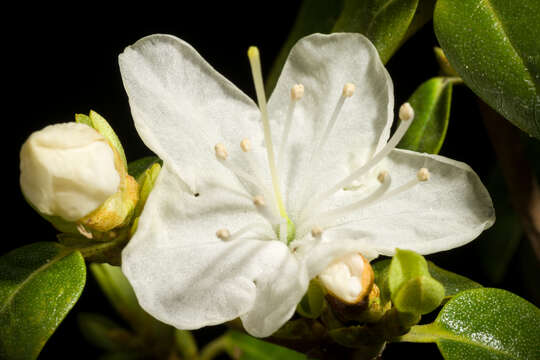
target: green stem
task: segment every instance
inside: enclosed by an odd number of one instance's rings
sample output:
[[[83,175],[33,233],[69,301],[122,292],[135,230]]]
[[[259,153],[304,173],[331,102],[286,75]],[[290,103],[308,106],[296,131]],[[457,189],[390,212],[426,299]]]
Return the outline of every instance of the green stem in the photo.
[[[424,343],[428,343],[435,342],[439,338],[437,335],[438,330],[432,323],[427,325],[419,325],[413,326],[407,334],[395,338],[390,341],[393,342],[407,342]]]
[[[211,360],[226,350],[226,336],[223,335],[209,343],[204,347],[200,353],[198,360]]]

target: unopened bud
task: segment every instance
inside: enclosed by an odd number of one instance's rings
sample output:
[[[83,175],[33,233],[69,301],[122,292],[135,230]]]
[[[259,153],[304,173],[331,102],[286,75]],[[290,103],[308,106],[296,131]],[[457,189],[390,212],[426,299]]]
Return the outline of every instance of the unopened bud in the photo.
[[[342,302],[348,304],[356,304],[365,300],[371,292],[374,280],[374,273],[368,261],[360,253],[351,253],[335,261],[326,268],[319,276],[322,283],[331,295]]]
[[[115,154],[105,137],[87,125],[75,123],[62,123],[48,126],[41,130],[33,133],[23,145],[20,154],[20,183],[24,197],[43,214],[51,216],[58,216],[68,221],[75,221],[80,219],[97,209],[112,195],[118,191],[122,180],[115,163]]]

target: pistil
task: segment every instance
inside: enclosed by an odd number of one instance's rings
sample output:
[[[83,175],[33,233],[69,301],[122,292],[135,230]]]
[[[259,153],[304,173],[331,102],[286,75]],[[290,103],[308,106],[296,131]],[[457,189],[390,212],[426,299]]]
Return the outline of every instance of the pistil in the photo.
[[[259,107],[263,124],[264,138],[267,152],[267,156],[272,180],[273,189],[280,215],[285,219],[289,220],[281,195],[279,178],[276,167],[271,131],[268,116],[267,106],[262,75],[259,52],[257,47],[252,46],[248,50],[248,56],[250,63]]]

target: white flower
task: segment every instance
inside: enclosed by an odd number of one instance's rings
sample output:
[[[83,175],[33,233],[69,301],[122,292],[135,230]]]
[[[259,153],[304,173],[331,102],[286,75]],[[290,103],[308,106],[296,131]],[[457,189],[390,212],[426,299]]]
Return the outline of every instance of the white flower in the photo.
[[[121,181],[120,176],[115,166],[114,154],[106,139],[99,133],[89,126],[73,122],[51,125],[32,134],[23,145],[20,154],[20,184],[24,195],[42,214],[59,216],[68,221],[76,221],[86,216],[96,209],[113,194],[117,192]]]
[[[380,254],[392,255],[396,247],[426,254],[451,249],[470,241],[494,222],[494,213],[489,195],[475,173],[465,164],[438,156],[393,149],[411,121],[403,121],[393,137],[388,141],[393,115],[393,88],[391,80],[371,43],[360,34],[316,34],[300,40],[293,49],[267,106],[264,97],[256,47],[249,51],[261,112],[254,102],[209,66],[190,45],[175,37],[164,35],[149,36],[128,47],[120,57],[121,72],[138,132],[147,146],[163,159],[164,165],[140,219],[137,232],[123,252],[123,270],[133,286],[142,307],[155,317],[178,328],[193,329],[224,322],[239,317],[249,334],[262,337],[270,335],[292,316],[311,279],[336,259],[355,250],[371,260]],[[402,117],[406,118],[413,113],[404,107]]]

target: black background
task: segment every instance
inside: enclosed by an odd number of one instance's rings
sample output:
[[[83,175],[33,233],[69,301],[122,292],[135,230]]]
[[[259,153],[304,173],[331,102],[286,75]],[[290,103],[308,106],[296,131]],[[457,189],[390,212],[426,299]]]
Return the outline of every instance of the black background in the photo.
[[[153,1],[139,8],[133,3],[122,8],[102,7],[32,7],[6,12],[5,17],[15,21],[3,33],[2,57],[4,61],[3,84],[2,134],[7,143],[3,153],[4,195],[4,219],[0,253],[37,241],[54,241],[56,232],[25,203],[18,185],[18,153],[23,142],[32,132],[52,123],[72,121],[75,113],[87,113],[91,108],[104,116],[114,128],[123,144],[129,161],[151,154],[141,142],[133,126],[117,63],[117,57],[124,48],[143,36],[155,33],[168,33],[176,35],[192,44],[207,61],[249,95],[255,97],[246,52],[249,45],[259,45],[264,69],[268,70],[291,28],[298,9],[298,2],[266,2],[262,11],[262,2],[248,2],[241,5],[235,2],[227,2],[227,6],[207,2],[199,7],[179,2],[169,5]],[[485,179],[494,160],[494,156],[480,119],[474,96],[464,87],[456,87],[447,139],[440,154],[467,162]],[[437,43],[430,22],[421,32],[402,47],[387,65],[394,82],[397,104],[405,101],[418,85],[439,72],[432,50]],[[76,314],[82,311],[102,312],[114,316],[112,309],[100,293],[94,280],[88,275],[87,284],[79,302],[43,349],[40,359],[59,358],[93,359],[100,353],[84,341],[77,329]],[[491,285],[477,266],[475,246],[474,242],[462,248],[429,257],[439,265],[467,276],[486,285]],[[406,354],[439,356],[433,344],[393,344],[388,347],[385,358],[403,358]],[[528,294],[513,278],[516,274],[511,271],[503,283],[496,286],[511,290],[527,298]],[[203,343],[222,329],[218,327],[195,332]]]

